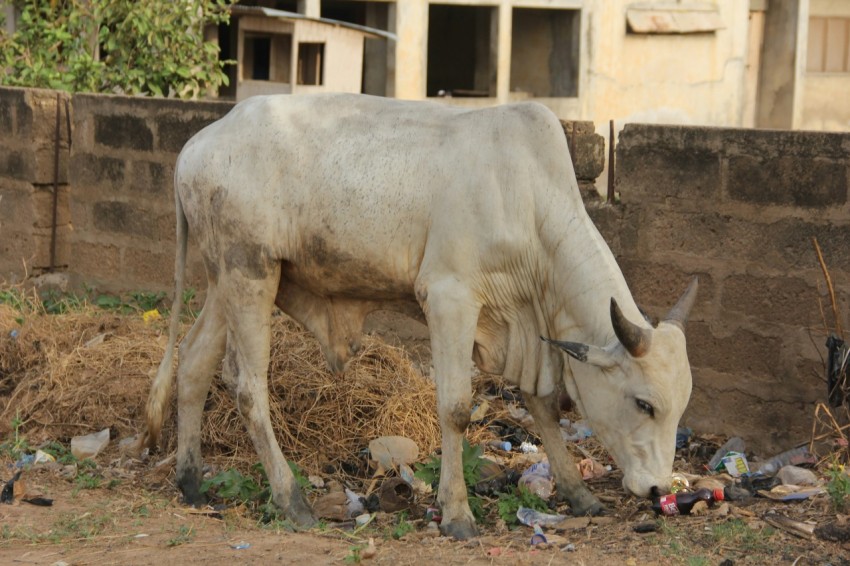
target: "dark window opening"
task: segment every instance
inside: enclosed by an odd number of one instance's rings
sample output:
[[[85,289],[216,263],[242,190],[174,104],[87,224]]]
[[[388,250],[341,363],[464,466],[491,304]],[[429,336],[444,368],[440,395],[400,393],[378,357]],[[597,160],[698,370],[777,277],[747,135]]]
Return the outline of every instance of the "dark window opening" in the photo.
[[[511,92],[524,92],[536,97],[578,97],[580,17],[580,10],[535,9],[515,8],[513,14],[511,70],[510,88]]]
[[[496,83],[496,48],[498,20],[498,10],[492,7],[462,6],[433,4],[429,7],[427,81],[427,96],[431,97],[445,95],[495,97]]]
[[[302,85],[322,85],[323,81],[324,43],[299,43],[298,50],[298,55],[297,84]]]
[[[246,35],[244,40],[245,50],[243,78],[254,80],[270,80],[271,43],[271,38],[266,36],[252,36]]]

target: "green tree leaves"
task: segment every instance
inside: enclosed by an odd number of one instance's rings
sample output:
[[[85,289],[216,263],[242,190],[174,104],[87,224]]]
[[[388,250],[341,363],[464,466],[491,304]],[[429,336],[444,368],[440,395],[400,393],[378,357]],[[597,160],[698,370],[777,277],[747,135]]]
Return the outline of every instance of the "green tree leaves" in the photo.
[[[8,35],[0,30],[0,84],[58,89],[58,90],[195,98],[229,83],[223,68],[230,61],[219,61],[219,47],[213,42],[205,41],[204,26],[229,22],[229,0],[147,0],[143,2],[132,0],[18,0],[14,3],[21,13],[15,33]]]

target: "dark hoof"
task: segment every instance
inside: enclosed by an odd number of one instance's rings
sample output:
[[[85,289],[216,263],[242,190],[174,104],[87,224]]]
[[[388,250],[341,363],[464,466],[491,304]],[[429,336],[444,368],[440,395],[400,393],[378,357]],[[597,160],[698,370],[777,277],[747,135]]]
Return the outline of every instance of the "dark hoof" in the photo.
[[[299,528],[308,529],[312,527],[316,524],[316,520],[313,515],[311,509],[303,497],[300,491],[296,491],[293,496],[288,506],[284,511],[284,516]]]
[[[571,511],[574,516],[599,516],[608,514],[608,511],[606,507],[593,496],[592,500],[586,502],[582,505],[571,505]]]
[[[441,533],[445,536],[450,536],[457,540],[465,540],[477,537],[478,535],[478,531],[473,521],[456,521],[452,523],[442,523],[440,526]]]

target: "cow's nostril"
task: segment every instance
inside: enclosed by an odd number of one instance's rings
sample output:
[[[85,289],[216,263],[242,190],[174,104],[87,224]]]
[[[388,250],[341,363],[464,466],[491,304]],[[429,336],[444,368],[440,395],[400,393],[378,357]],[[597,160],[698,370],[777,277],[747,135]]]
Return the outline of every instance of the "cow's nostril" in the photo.
[[[661,495],[660,491],[658,487],[654,485],[650,489],[650,496],[653,498],[658,497]]]

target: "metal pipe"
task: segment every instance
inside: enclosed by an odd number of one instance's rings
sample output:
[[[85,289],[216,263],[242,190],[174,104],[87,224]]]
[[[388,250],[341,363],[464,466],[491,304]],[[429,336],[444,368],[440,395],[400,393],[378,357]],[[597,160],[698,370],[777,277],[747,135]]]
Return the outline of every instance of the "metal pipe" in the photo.
[[[608,175],[607,198],[608,204],[613,204],[615,195],[615,159],[614,120],[609,120],[609,144]]]
[[[58,191],[59,169],[60,135],[61,103],[61,95],[57,92],[56,103],[55,138],[54,165],[52,216],[51,243],[50,244],[50,258],[48,272],[53,272],[55,268],[58,212]]]

